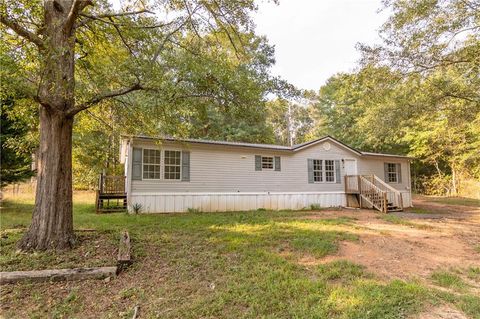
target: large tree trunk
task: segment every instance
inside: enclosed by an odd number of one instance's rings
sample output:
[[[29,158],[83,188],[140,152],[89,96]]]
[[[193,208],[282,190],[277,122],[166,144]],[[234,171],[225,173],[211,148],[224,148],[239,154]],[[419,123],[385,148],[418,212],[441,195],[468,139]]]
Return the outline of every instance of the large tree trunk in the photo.
[[[69,14],[73,7],[73,0],[44,0],[45,49],[41,52],[43,57],[43,70],[38,92],[38,99],[41,105],[40,116],[40,145],[37,172],[37,182],[35,206],[32,221],[28,231],[18,245],[20,249],[27,250],[66,249],[71,248],[74,241],[72,203],[72,163],[71,154],[73,117],[66,114],[75,106],[74,93],[74,63],[75,43],[74,28],[68,26]]]
[[[72,158],[71,154],[73,118],[67,118],[61,113],[43,107],[40,113],[40,144],[37,173],[37,182],[35,206],[31,225],[28,231],[19,243],[19,248],[25,250],[66,249],[71,248],[74,242],[72,207]]]

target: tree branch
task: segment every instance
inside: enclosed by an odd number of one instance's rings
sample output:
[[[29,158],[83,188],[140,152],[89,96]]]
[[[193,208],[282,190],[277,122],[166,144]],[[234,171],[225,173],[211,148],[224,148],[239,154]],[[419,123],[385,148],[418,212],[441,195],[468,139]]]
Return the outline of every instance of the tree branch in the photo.
[[[67,20],[64,27],[67,34],[70,34],[74,26],[76,20],[80,13],[85,7],[89,5],[93,5],[92,1],[90,0],[75,0],[72,5],[68,15]]]
[[[103,22],[109,24],[116,24],[103,19],[106,18],[110,18],[126,16],[134,15],[144,13],[154,13],[150,11],[145,9],[144,10],[128,12],[112,13],[108,13],[95,15],[91,15],[83,13],[80,13],[81,16],[86,17],[76,25],[77,28],[86,25],[89,21],[93,21],[95,20]],[[156,26],[154,26],[149,26],[149,28],[152,28]],[[160,27],[164,25],[158,25]]]
[[[153,14],[153,12],[149,10],[145,9],[143,9],[143,10],[127,12],[111,13],[106,13],[93,16],[84,14],[82,14],[83,16],[91,18],[106,18],[123,16],[136,15],[136,14],[149,13]]]
[[[8,18],[6,15],[2,14],[1,16],[0,14],[0,22],[15,32],[15,33],[29,41],[33,43],[41,50],[45,49],[45,45],[42,39],[32,32],[22,26],[15,21]]]
[[[67,111],[67,116],[73,116],[79,112],[83,110],[87,109],[105,99],[111,98],[127,94],[131,92],[140,90],[144,89],[138,82],[130,87],[121,89],[119,90],[113,91],[98,95],[90,100],[76,106]]]

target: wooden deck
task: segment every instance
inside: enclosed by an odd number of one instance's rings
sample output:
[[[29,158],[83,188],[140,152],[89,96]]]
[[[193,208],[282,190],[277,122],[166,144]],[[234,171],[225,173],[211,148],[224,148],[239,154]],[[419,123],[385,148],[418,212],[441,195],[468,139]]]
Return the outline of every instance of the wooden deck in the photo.
[[[345,175],[345,191],[347,198],[347,206],[364,208],[362,207],[371,207],[385,213],[396,211],[403,211],[403,199],[401,193],[374,175]]]
[[[126,211],[127,209],[127,195],[125,189],[125,176],[107,176],[102,174],[99,178],[99,184],[98,189],[96,193],[96,212],[99,213]]]

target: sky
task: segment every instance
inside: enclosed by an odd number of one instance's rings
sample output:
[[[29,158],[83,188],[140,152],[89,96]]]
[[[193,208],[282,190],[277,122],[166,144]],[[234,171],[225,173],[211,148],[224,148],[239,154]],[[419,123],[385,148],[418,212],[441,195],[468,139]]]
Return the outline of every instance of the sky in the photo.
[[[259,10],[253,15],[256,26],[256,33],[260,35],[266,35],[270,44],[275,45],[276,64],[272,69],[273,74],[281,77],[301,89],[309,89],[317,91],[326,81],[329,77],[340,71],[346,72],[352,71],[361,56],[354,46],[359,42],[369,44],[379,43],[378,30],[388,17],[386,12],[378,12],[381,7],[381,0],[281,0],[279,5],[263,1],[259,3]]]

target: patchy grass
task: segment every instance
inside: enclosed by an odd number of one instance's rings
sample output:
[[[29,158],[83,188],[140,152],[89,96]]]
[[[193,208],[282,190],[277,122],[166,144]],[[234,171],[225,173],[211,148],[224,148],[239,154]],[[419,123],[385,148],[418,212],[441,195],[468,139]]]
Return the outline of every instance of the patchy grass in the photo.
[[[480,253],[480,244],[478,244],[474,246],[474,250],[478,253]]]
[[[387,222],[394,224],[406,226],[419,229],[432,229],[432,226],[428,225],[411,222],[398,216],[390,214],[385,214],[378,217],[381,219]]]
[[[395,280],[391,281],[380,280],[359,265],[346,261],[337,261],[308,267],[298,262],[302,256],[311,256],[318,260],[337,251],[339,242],[359,240],[354,218],[305,219],[305,212],[283,211],[278,212],[262,211],[227,213],[191,213],[171,215],[130,215],[122,213],[99,215],[94,213],[93,194],[81,193],[74,196],[74,222],[80,242],[73,251],[54,254],[19,254],[15,252],[15,243],[29,224],[33,203],[31,198],[7,198],[0,213],[1,226],[0,268],[4,270],[78,266],[82,264],[97,265],[113,260],[117,237],[121,230],[128,229],[132,238],[134,263],[130,269],[109,283],[97,280],[76,282],[5,285],[0,288],[1,315],[7,317],[104,318],[132,318],[134,306],[139,305],[142,318],[345,318],[402,318],[413,316],[432,303],[445,302],[456,305],[472,317],[478,314],[479,302],[477,297],[468,294],[454,295],[433,291],[416,282]],[[91,228],[96,231],[80,231]]]
[[[428,214],[439,213],[437,212],[433,212],[424,208],[420,207],[411,207],[406,209],[406,212],[420,214]]]
[[[462,290],[460,291],[466,290],[468,286],[459,275],[451,272],[445,271],[436,271],[432,273],[431,278],[434,283],[439,286],[456,290]]]
[[[318,265],[317,274],[323,279],[330,281],[335,281],[339,280],[345,282],[350,282],[362,278],[372,278],[371,274],[366,273],[363,266],[355,264],[349,261],[343,260],[338,260],[330,263]]]
[[[477,282],[480,282],[480,267],[469,267],[467,271],[467,276],[468,278]]]
[[[47,252],[25,253],[17,251],[16,244],[21,237],[22,232],[16,231],[1,231],[2,236],[0,248],[0,271],[40,270],[42,269],[57,268],[93,267],[104,266],[111,266],[115,265],[115,253],[118,243],[118,234],[106,232],[76,232],[77,241],[76,246],[72,250],[65,252]]]
[[[442,197],[426,196],[422,196],[424,200],[425,199],[431,202],[435,202],[450,205],[458,205],[467,206],[480,207],[480,199],[461,197]]]

